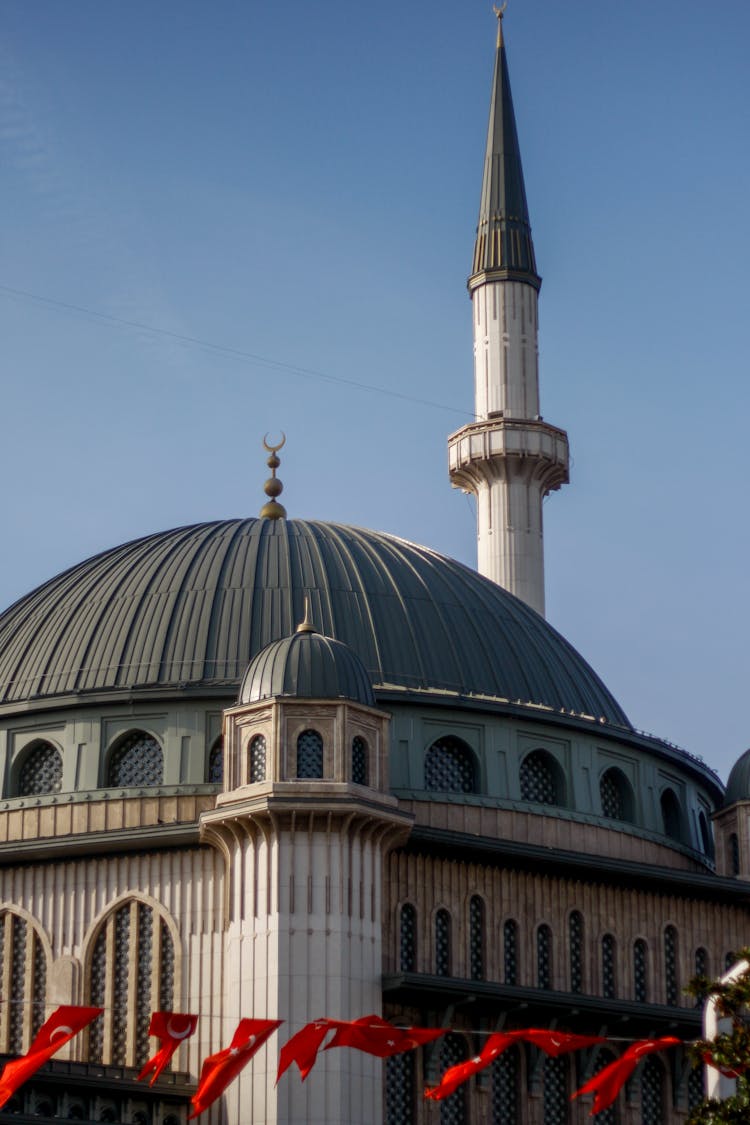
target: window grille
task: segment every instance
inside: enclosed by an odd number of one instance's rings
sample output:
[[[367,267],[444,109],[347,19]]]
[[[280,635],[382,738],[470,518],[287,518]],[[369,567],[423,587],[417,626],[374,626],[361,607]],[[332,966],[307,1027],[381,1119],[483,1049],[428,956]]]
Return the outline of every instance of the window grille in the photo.
[[[552,936],[551,929],[546,925],[540,925],[537,931],[537,987],[541,989],[552,989]]]
[[[583,960],[582,956],[583,936],[583,918],[579,911],[573,911],[569,918],[569,948],[570,970],[570,991],[574,993],[581,993],[583,989]]]
[[[321,735],[315,730],[309,729],[302,732],[297,739],[297,767],[296,776],[300,779],[315,779],[323,777],[323,741]]]
[[[46,959],[41,941],[35,932],[32,940],[33,950],[33,962],[32,995],[33,1003],[31,1017],[31,1037],[34,1038],[45,1021],[46,1015],[45,1011],[47,966]]]
[[[468,1093],[467,1084],[463,1084],[449,1097],[440,1102],[440,1125],[467,1125]],[[463,1037],[450,1032],[443,1041],[440,1056],[440,1076],[449,1068],[465,1061],[467,1057],[466,1043]]]
[[[705,1097],[704,1082],[704,1076],[705,1074],[703,1065],[697,1065],[692,1068],[688,1077],[688,1108],[690,1112],[694,1111]]]
[[[619,1125],[619,1116],[617,1100],[611,1106],[595,1115],[595,1125]],[[607,1049],[603,1049],[598,1052],[596,1060],[596,1073],[598,1073],[615,1060],[615,1055]]]
[[[492,1065],[492,1125],[520,1125],[519,1105],[520,1085],[520,1076],[519,1053],[517,1048],[511,1048],[503,1053]]]
[[[484,930],[484,901],[478,896],[473,896],[470,901],[469,914],[470,948],[470,975],[472,980],[484,980],[485,974]]]
[[[567,1125],[568,1119],[567,1061],[564,1057],[553,1058],[547,1057],[544,1064],[544,1125]]]
[[[616,999],[616,944],[613,935],[605,934],[602,939],[602,996],[606,999]]]
[[[134,731],[118,744],[111,755],[107,784],[111,786],[132,787],[151,787],[163,784],[163,755],[161,746],[155,738],[143,731]]]
[[[11,966],[9,1028],[9,1053],[22,1055],[24,1048],[24,1029],[25,973],[27,942],[27,921],[17,915],[12,915],[11,944]]]
[[[44,795],[60,793],[62,785],[63,762],[60,752],[50,742],[38,742],[26,755],[18,777],[18,796]]]
[[[662,815],[663,829],[665,835],[677,841],[681,840],[681,822],[679,804],[678,800],[673,790],[669,789],[665,789],[661,796],[660,802]]]
[[[550,755],[542,750],[534,750],[524,758],[520,770],[521,795],[523,800],[546,805],[561,805],[561,787],[559,783],[558,767]]]
[[[509,985],[518,985],[517,945],[518,927],[514,920],[508,919],[504,924],[503,930],[504,950],[504,982]]]
[[[208,782],[219,784],[223,783],[224,770],[223,767],[223,736],[219,736],[214,742],[210,749],[208,765]]]
[[[704,812],[700,810],[698,818],[702,849],[707,856],[713,855],[713,844],[707,820]]]
[[[706,949],[702,947],[698,947],[695,952],[695,975],[704,976],[708,976],[708,955]]]
[[[409,1051],[388,1058],[386,1062],[386,1125],[412,1125],[414,1118],[415,1084],[414,1051]]]
[[[664,1102],[664,1072],[660,1063],[651,1055],[646,1060],[643,1067],[641,1078],[641,1125],[665,1125]]]
[[[621,771],[615,768],[610,768],[603,775],[600,782],[600,796],[603,815],[608,818],[624,821],[631,819],[629,804],[629,788],[628,783]]]
[[[89,1033],[89,1057],[92,1062],[129,1066],[142,1065],[149,1056],[152,1044],[147,1033],[153,1009],[171,1010],[174,998],[175,960],[173,942],[166,922],[146,903],[131,901],[110,912],[97,935],[90,964],[88,990],[89,1003],[106,1008],[104,1014],[92,1023]],[[106,995],[111,995],[111,1006],[104,1005]]]
[[[647,957],[647,946],[645,940],[639,939],[634,943],[633,952],[633,988],[634,1000],[645,1004],[648,1000],[648,980]]]
[[[361,785],[368,785],[368,761],[367,744],[363,738],[358,736],[353,739],[352,746],[352,756],[351,775],[353,783]]]
[[[441,976],[449,976],[451,969],[451,919],[447,910],[442,909],[437,912],[435,919],[435,974]]]
[[[677,1006],[678,1002],[677,955],[677,934],[674,926],[667,926],[664,932],[664,956],[665,978],[665,1000],[668,1005]]]
[[[266,781],[266,738],[262,735],[256,735],[251,741],[249,749],[249,779],[250,783],[258,783]],[[318,776],[322,776],[322,757],[321,760],[321,772]]]
[[[46,1017],[47,964],[42,941],[33,926],[20,915],[11,910],[0,911],[0,979],[7,980],[7,993],[3,998],[5,1002],[0,1007],[0,1052],[8,1054],[23,1054]]]
[[[473,753],[461,740],[453,737],[444,737],[433,743],[426,752],[424,762],[424,779],[425,789],[429,791],[468,793],[476,792],[476,774]]]
[[[405,972],[412,972],[416,970],[416,927],[417,919],[415,906],[408,903],[402,906],[400,913],[400,944],[399,949],[400,971]]]
[[[733,876],[739,875],[740,871],[740,853],[738,836],[734,833],[729,836],[730,867],[730,871]]]

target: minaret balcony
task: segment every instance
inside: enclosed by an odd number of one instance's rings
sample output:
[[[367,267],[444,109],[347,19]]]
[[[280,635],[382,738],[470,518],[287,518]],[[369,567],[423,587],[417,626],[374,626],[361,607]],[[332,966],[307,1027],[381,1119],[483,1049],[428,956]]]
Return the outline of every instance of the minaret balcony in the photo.
[[[542,496],[558,489],[569,480],[569,450],[566,432],[541,420],[532,420],[495,417],[488,420],[472,423],[453,433],[448,439],[449,453],[449,473],[452,486],[475,494],[480,485],[520,477],[540,488]]]

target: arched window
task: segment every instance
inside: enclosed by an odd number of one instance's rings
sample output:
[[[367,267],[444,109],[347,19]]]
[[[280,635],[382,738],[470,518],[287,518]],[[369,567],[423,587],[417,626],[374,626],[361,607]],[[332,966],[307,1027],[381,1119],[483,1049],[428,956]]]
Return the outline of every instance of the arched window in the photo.
[[[695,976],[701,976],[706,977],[709,975],[708,970],[708,954],[705,948],[699,947],[695,950],[694,969]],[[700,998],[697,998],[694,1006],[700,1008],[703,1002]]]
[[[537,987],[541,989],[551,989],[552,985],[552,931],[547,924],[538,926],[537,933]]]
[[[703,1065],[694,1065],[688,1077],[688,1109],[691,1113],[696,1110],[705,1097],[704,1084],[704,1075],[705,1073]]]
[[[148,787],[157,786],[163,783],[163,755],[161,745],[153,736],[141,730],[137,730],[128,733],[116,744],[110,756],[107,782],[108,786],[135,787]]]
[[[433,743],[426,752],[424,762],[424,784],[427,791],[446,792],[472,793],[477,791],[475,759],[472,750],[460,739],[447,735]]]
[[[353,783],[361,785],[368,785],[368,747],[364,738],[356,736],[352,742],[351,779]]]
[[[616,981],[616,943],[612,934],[605,934],[602,939],[601,947],[602,959],[602,997],[606,999],[615,999],[617,994]]]
[[[251,741],[249,747],[249,764],[248,777],[251,784],[263,782],[266,780],[266,738],[262,735],[256,735]],[[321,762],[321,772],[322,770],[322,760]]]
[[[152,1010],[172,1010],[174,996],[175,964],[174,946],[168,926],[147,904],[133,900],[111,911],[101,926],[94,945],[89,967],[88,1004],[104,1007],[106,995],[111,994],[111,1005],[91,1024],[89,1032],[89,1057],[92,1062],[131,1066],[142,1065],[148,1059],[151,1047],[148,1031]]]
[[[637,939],[633,947],[633,994],[636,1001],[643,1003],[648,1002],[648,977],[647,954],[647,944],[643,939]]]
[[[449,1097],[440,1102],[440,1125],[465,1125],[468,1121],[468,1084],[464,1083]],[[466,1060],[468,1056],[467,1045],[463,1037],[454,1033],[450,1033],[443,1039],[440,1054],[439,1070],[441,1076],[450,1067],[458,1065]]]
[[[583,919],[581,913],[577,911],[572,911],[569,918],[569,956],[570,978],[570,991],[574,993],[581,993],[583,989]]]
[[[678,798],[672,789],[667,788],[662,792],[660,801],[664,834],[677,841],[681,841],[681,816]]]
[[[619,1125],[619,1117],[617,1101],[610,1106],[595,1115],[595,1119],[596,1125]],[[598,1050],[596,1058],[596,1074],[615,1061],[615,1054],[606,1048]]]
[[[704,854],[710,857],[713,855],[713,842],[705,813],[701,810],[698,815],[698,821],[701,840],[701,844]]]
[[[544,1091],[543,1095],[544,1111],[544,1125],[564,1125],[568,1120],[568,1100],[567,1059],[563,1057],[554,1058],[546,1057],[544,1064]]]
[[[740,872],[740,855],[739,842],[737,834],[733,833],[729,836],[728,844],[729,852],[729,868],[731,875],[738,876]]]
[[[385,1096],[387,1125],[411,1125],[415,1118],[415,1051],[408,1051],[388,1058],[386,1062],[386,1081]]]
[[[470,975],[472,980],[479,981],[485,979],[485,911],[483,898],[476,895],[471,897],[469,909],[470,963]]]
[[[504,983],[514,986],[518,984],[518,926],[514,920],[509,919],[504,922],[503,937]]]
[[[641,1078],[641,1125],[662,1125],[666,1122],[665,1105],[665,1077],[663,1067],[654,1055],[649,1055],[646,1060],[643,1067]]]
[[[520,1102],[520,1057],[518,1048],[514,1047],[505,1051],[492,1065],[492,1125],[519,1125],[521,1119],[519,1114]]]
[[[223,769],[223,736],[219,735],[214,741],[209,752],[208,767],[208,782],[221,784],[223,781],[224,770]]]
[[[0,1052],[19,1055],[24,1053],[44,1021],[45,1015],[47,963],[42,942],[33,926],[22,916],[10,910],[0,912],[0,979],[8,981],[9,993],[3,998],[6,1002],[0,1005]]]
[[[670,925],[665,928],[664,935],[664,962],[665,984],[665,1000],[668,1005],[674,1006],[678,1005],[678,998],[679,994],[678,985],[677,958],[677,933],[675,927]]]
[[[54,794],[61,791],[63,767],[62,756],[56,747],[49,742],[40,740],[34,743],[24,754],[18,777],[16,790],[18,796],[32,796]]]
[[[556,760],[546,750],[538,749],[528,754],[521,763],[520,774],[521,795],[523,800],[540,804],[562,806],[565,802],[565,787],[562,772]]]
[[[444,909],[439,909],[435,917],[435,974],[441,976],[449,976],[451,972],[451,920],[449,912]]]
[[[318,779],[323,777],[324,756],[322,738],[318,731],[309,729],[302,732],[297,738],[297,763],[296,776],[300,779]]]
[[[415,906],[407,902],[401,907],[400,916],[400,935],[399,950],[400,972],[412,972],[416,970],[417,950],[417,918]]]
[[[600,797],[603,817],[631,823],[634,819],[634,801],[632,788],[622,771],[615,766],[606,770],[600,780]]]

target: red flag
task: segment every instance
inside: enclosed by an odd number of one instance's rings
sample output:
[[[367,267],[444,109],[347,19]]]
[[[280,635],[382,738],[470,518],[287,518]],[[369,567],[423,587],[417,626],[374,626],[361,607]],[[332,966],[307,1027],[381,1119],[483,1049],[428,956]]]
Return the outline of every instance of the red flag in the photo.
[[[204,1060],[197,1090],[191,1100],[194,1110],[187,1120],[195,1118],[215,1101],[274,1031],[284,1021],[246,1018],[241,1020],[236,1030],[230,1046]]]
[[[601,1037],[580,1035],[544,1029],[529,1028],[508,1033],[513,1037],[533,1044],[550,1056],[555,1057],[601,1043],[606,1041]]]
[[[0,1106],[4,1105],[17,1089],[65,1044],[103,1012],[103,1008],[64,1005],[58,1008],[41,1027],[26,1055],[8,1062],[0,1075]]]
[[[302,1080],[306,1078],[316,1061],[318,1052],[328,1031],[341,1025],[341,1021],[322,1019],[306,1025],[293,1035],[281,1049],[279,1059],[279,1065],[276,1083],[293,1062],[299,1067]]]
[[[336,1030],[333,1039],[325,1046],[326,1050],[336,1047],[351,1047],[381,1058],[386,1058],[415,1048],[425,1043],[431,1042],[447,1033],[447,1028],[432,1029],[411,1027],[399,1029],[376,1015],[371,1015],[349,1022],[336,1022]]]
[[[641,1058],[648,1054],[663,1050],[671,1046],[680,1045],[682,1041],[674,1037],[663,1037],[659,1039],[638,1041],[632,1044],[624,1051],[622,1055],[600,1071],[571,1096],[571,1100],[583,1094],[594,1093],[594,1102],[590,1117],[608,1108],[615,1100],[623,1085],[632,1074]]]
[[[182,1041],[193,1035],[197,1027],[198,1015],[186,1015],[160,1011],[152,1013],[148,1035],[158,1037],[161,1042],[160,1048],[146,1063],[138,1076],[138,1081],[142,1080],[153,1071],[149,1085],[153,1085],[170,1060]]]
[[[426,1098],[439,1101],[449,1096],[465,1081],[488,1066],[519,1037],[517,1033],[495,1033],[489,1037],[480,1054],[468,1061],[449,1068],[444,1073],[438,1086],[426,1089],[425,1094]]]

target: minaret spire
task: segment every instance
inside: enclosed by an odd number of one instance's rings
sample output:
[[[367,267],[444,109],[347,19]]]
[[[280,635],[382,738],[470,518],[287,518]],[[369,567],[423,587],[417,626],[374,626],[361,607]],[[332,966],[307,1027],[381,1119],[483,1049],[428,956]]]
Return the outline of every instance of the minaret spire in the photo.
[[[503,33],[503,7],[494,9],[499,21],[479,214],[471,275],[468,280],[473,310],[476,421],[449,437],[449,468],[452,485],[477,496],[478,570],[544,614],[544,582],[542,498],[568,481],[568,444],[565,432],[544,422],[539,411],[537,308],[541,278],[537,274]]]

